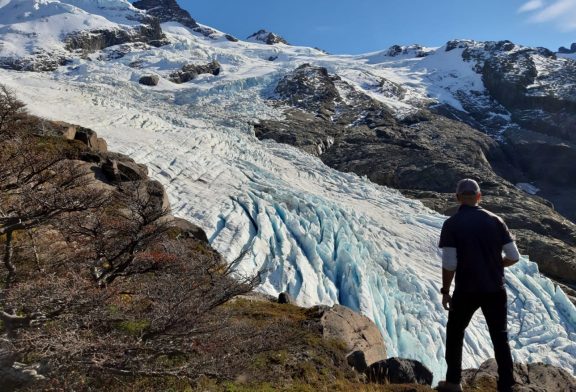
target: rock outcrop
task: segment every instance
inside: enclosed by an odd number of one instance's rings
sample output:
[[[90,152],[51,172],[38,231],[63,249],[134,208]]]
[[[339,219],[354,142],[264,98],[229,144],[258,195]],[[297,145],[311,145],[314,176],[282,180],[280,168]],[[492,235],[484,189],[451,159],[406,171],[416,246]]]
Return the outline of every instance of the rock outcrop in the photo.
[[[17,71],[44,72],[54,71],[60,66],[68,64],[71,60],[70,58],[60,53],[47,53],[43,51],[40,51],[32,56],[18,57],[0,57],[0,68],[16,70]]]
[[[185,65],[179,70],[172,73],[169,76],[170,81],[178,84],[185,83],[195,78],[201,74],[211,74],[215,76],[219,75],[221,71],[221,66],[218,61],[214,60],[214,61],[204,65],[189,64]]]
[[[188,11],[181,8],[178,4],[176,0],[141,0],[133,2],[133,6],[139,9],[146,10],[148,14],[157,18],[162,23],[172,21],[177,22],[192,29],[198,28],[199,26],[195,19],[192,18]]]
[[[289,43],[281,36],[271,32],[262,29],[246,38],[247,40],[257,42],[261,42],[269,45],[282,44],[289,45]]]
[[[80,50],[84,53],[91,53],[112,46],[130,43],[139,42],[158,47],[168,43],[161,29],[159,20],[153,17],[147,17],[142,20],[142,24],[132,29],[101,29],[82,31],[69,34],[64,40],[66,49],[70,51]]]
[[[538,363],[530,364],[516,363],[514,366],[514,378],[518,385],[516,390],[523,392],[546,392],[550,391],[561,392],[572,392],[576,390],[576,379],[565,370],[549,365]],[[472,389],[485,388],[483,389],[495,388],[497,380],[497,365],[495,359],[490,359],[485,362],[477,369],[467,369],[463,371],[463,383],[464,389],[468,388]]]
[[[386,53],[387,56],[394,57],[401,55],[414,55],[417,57],[426,57],[429,53],[420,45],[414,44],[416,45],[402,46],[398,45],[394,45],[389,48]]]
[[[356,357],[362,352],[367,367],[386,358],[386,348],[381,334],[376,325],[368,318],[342,305],[334,305],[333,307],[323,306],[317,306],[309,309],[307,313],[309,317],[317,323],[325,339],[335,339],[343,342],[349,352],[348,356],[352,355]],[[347,362],[351,363],[350,358]]]
[[[186,27],[207,37],[213,36],[216,32],[208,27],[200,26],[195,19],[191,17],[190,13],[184,9],[180,7],[176,0],[141,0],[133,2],[133,6],[142,10],[146,10],[148,14],[158,19],[160,23],[171,22],[176,22],[181,24]],[[233,42],[234,38],[231,36],[225,37]]]
[[[568,54],[576,53],[576,43],[572,43],[569,49],[563,46],[558,49],[558,51],[559,53]]]

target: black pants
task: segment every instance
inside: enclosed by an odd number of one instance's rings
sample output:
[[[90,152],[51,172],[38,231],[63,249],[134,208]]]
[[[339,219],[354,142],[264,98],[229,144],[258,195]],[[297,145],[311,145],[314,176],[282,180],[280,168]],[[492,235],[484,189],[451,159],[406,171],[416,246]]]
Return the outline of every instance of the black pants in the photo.
[[[499,374],[498,391],[510,391],[513,384],[513,364],[508,340],[507,325],[507,299],[506,290],[494,293],[466,293],[456,291],[453,296],[447,324],[446,359],[448,367],[446,378],[448,382],[457,383],[461,381],[462,352],[465,330],[476,310],[481,308],[487,323],[494,348]]]

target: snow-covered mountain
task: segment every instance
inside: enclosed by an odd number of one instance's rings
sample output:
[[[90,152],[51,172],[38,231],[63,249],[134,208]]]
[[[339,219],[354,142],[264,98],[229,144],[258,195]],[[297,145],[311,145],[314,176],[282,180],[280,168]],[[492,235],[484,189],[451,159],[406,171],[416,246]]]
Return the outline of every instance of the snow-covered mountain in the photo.
[[[512,106],[494,100],[481,74],[487,63],[501,64],[493,56],[516,55],[536,63],[551,58],[543,51],[517,47],[496,49],[491,56],[488,44],[462,41],[439,48],[400,47],[360,56],[331,56],[312,48],[230,40],[228,35],[200,25],[201,31],[163,15],[161,25],[154,15],[123,0],[94,1],[72,0],[0,0],[0,82],[14,89],[34,114],[91,128],[108,140],[111,147],[147,165],[167,188],[174,212],[204,227],[213,246],[231,260],[246,252],[241,263],[243,273],[263,272],[262,290],[271,294],[288,291],[303,305],[342,303],[367,315],[378,324],[388,345],[388,354],[418,359],[434,371],[436,382],[443,377],[446,315],[439,300],[440,264],[437,242],[444,217],[396,191],[352,173],[343,173],[327,166],[317,157],[333,145],[328,138],[321,140],[324,147],[309,154],[293,146],[256,138],[254,127],[266,122],[285,123],[288,135],[295,113],[301,115],[305,124],[339,123],[343,130],[361,128],[365,134],[393,129],[403,131],[420,129],[414,119],[425,108],[482,128],[497,136],[513,122]],[[515,359],[524,362],[545,361],[576,373],[576,308],[558,286],[538,273],[538,266],[526,258],[508,271],[510,337]],[[486,325],[480,314],[473,319],[467,338],[464,366],[475,366],[493,355]],[[171,83],[168,76],[188,64],[203,65],[216,60],[221,65],[219,75],[203,74],[184,84]],[[533,96],[553,88],[555,93],[567,90],[538,70]],[[573,60],[556,58],[545,69],[549,76]],[[138,80],[147,74],[161,77],[156,87],[139,85]],[[17,69],[52,69],[48,72],[21,72]],[[478,162],[489,168],[487,158],[479,153]],[[363,102],[365,110],[354,110],[356,102]]]

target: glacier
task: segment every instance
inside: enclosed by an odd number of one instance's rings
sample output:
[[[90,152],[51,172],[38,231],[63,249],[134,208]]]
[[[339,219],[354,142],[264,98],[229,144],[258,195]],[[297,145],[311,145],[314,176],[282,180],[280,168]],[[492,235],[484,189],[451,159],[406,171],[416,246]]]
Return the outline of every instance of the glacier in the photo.
[[[111,150],[121,152],[148,166],[152,176],[166,186],[174,213],[203,227],[213,246],[229,260],[241,257],[238,274],[262,274],[261,291],[274,295],[287,290],[301,306],[341,303],[366,315],[377,324],[385,339],[389,356],[400,356],[420,360],[433,371],[435,382],[443,379],[446,316],[438,289],[441,283],[441,261],[437,244],[444,217],[424,207],[420,202],[403,197],[398,191],[371,183],[368,179],[328,168],[319,159],[290,146],[256,139],[252,126],[258,120],[283,118],[282,108],[273,108],[265,102],[280,77],[306,62],[325,67],[382,102],[388,103],[399,117],[412,110],[416,101],[435,99],[451,102],[455,80],[438,85],[422,77],[424,66],[450,70],[458,66],[456,57],[405,58],[389,66],[385,61],[373,61],[375,56],[330,56],[311,48],[265,45],[247,42],[231,43],[221,37],[207,39],[173,22],[161,25],[173,44],[150,50],[135,49],[119,59],[104,61],[96,53],[50,73],[22,73],[0,69],[0,82],[12,88],[34,114],[91,128],[108,141]],[[514,359],[521,362],[547,362],[576,374],[576,309],[559,287],[539,273],[536,264],[525,258],[506,272],[509,300],[509,332]],[[184,85],[175,85],[163,79],[156,88],[138,85],[139,76],[153,72],[163,75],[191,60],[199,63],[217,59],[224,69],[219,76],[203,75]],[[474,367],[494,355],[484,319],[478,311],[467,331],[463,367]],[[408,88],[405,100],[391,104],[391,98],[366,89],[373,76],[385,77]],[[463,83],[476,86],[472,73]],[[143,65],[141,69],[128,66],[136,61]]]

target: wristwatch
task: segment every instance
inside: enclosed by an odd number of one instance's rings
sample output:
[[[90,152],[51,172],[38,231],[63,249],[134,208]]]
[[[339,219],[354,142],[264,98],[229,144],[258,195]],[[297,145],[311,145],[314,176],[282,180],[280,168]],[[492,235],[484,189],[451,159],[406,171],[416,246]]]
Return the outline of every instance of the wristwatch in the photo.
[[[448,289],[443,287],[441,288],[440,289],[440,293],[444,295],[449,295],[450,293],[449,287]]]

